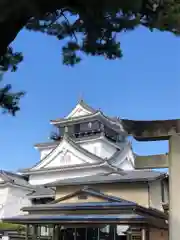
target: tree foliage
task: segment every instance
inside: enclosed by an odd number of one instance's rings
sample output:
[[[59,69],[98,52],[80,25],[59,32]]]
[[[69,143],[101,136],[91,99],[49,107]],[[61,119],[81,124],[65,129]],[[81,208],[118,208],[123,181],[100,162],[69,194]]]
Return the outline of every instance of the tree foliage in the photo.
[[[101,56],[107,59],[112,59],[121,58],[123,54],[119,40],[118,33],[134,30],[137,26],[142,25],[152,30],[155,28],[161,31],[169,31],[177,35],[180,33],[180,0],[102,0],[93,0],[89,1],[83,0],[53,0],[49,1],[35,0],[0,0],[0,26],[2,42],[0,49],[0,64],[5,72],[9,69],[16,70],[18,63],[22,61],[22,55],[19,53],[13,53],[12,49],[7,46],[14,40],[20,30],[24,27],[31,31],[38,31],[50,36],[54,36],[59,40],[64,40],[65,44],[62,49],[62,59],[64,64],[72,66],[81,61],[83,55],[81,53],[94,56]],[[18,103],[19,97],[16,100]],[[0,105],[6,107],[7,105]]]
[[[2,108],[3,112],[7,112],[13,115],[14,116],[16,112],[20,110],[19,103],[20,98],[24,95],[24,92],[17,92],[15,93],[11,91],[12,87],[10,84],[6,84],[0,88],[0,107]],[[17,66],[23,59],[22,54],[17,52],[15,54],[12,49],[13,48],[8,47],[7,52],[1,57],[0,64],[0,82],[2,83],[4,72],[8,71],[9,70],[13,72],[14,72],[17,70]]]

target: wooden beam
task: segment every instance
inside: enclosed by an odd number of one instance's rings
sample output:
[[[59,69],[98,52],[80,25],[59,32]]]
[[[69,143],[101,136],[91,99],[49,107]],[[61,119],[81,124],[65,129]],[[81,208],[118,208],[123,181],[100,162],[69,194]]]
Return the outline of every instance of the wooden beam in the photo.
[[[157,155],[153,155],[143,156],[139,156],[137,155],[135,159],[135,168],[138,169],[151,169],[164,168],[168,168],[168,154],[161,154]]]

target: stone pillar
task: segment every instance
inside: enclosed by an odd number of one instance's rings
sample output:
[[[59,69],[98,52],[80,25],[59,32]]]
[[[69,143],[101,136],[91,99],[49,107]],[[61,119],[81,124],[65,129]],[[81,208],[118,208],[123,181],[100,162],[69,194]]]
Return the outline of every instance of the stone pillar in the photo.
[[[53,229],[52,236],[52,240],[57,240],[56,235],[56,225],[53,224]]]
[[[28,240],[29,236],[29,224],[27,224],[26,227],[26,231],[25,240]]]
[[[180,238],[180,136],[178,135],[174,135],[176,136],[171,136],[169,142],[169,240],[179,240]]]
[[[144,229],[141,229],[141,238],[142,240],[146,240],[146,229],[142,228]]]
[[[33,230],[32,239],[33,240],[37,240],[37,227],[39,226],[35,225],[32,225]]]
[[[77,238],[77,231],[75,227],[74,229],[74,240],[78,239]]]

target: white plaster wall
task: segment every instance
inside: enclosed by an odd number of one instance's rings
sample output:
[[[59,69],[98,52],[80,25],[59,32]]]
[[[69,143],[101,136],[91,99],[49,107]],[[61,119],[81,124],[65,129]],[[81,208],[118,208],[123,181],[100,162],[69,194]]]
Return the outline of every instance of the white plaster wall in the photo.
[[[41,149],[40,152],[40,160],[41,160],[47,156],[55,147],[51,147],[53,148]]]
[[[4,214],[4,206],[6,202],[8,194],[8,187],[0,187],[0,220]]]
[[[46,167],[48,168],[50,167],[49,163],[50,165],[51,163],[51,167],[58,166],[56,167],[66,165],[68,164],[64,164],[63,161],[61,162],[59,157],[65,154],[67,151],[73,154],[78,158],[76,159],[72,159],[72,164],[76,164],[75,165],[80,163],[79,160],[82,160],[81,163],[84,161],[84,162],[95,163],[96,161],[96,159],[94,159],[85,154],[80,151],[78,151],[71,145],[65,140],[63,140],[52,152],[47,158],[40,162],[39,163],[39,164],[33,167],[34,170],[39,169]],[[57,158],[57,163],[56,161]],[[52,163],[53,162],[55,163]]]
[[[54,158],[50,163],[43,167],[46,168],[51,168],[63,166],[69,166],[81,164],[85,163],[85,161],[74,154],[72,152],[66,151],[65,153],[61,153],[57,155],[58,156]]]
[[[101,157],[101,144],[100,140],[96,141],[93,141],[80,143],[80,146],[85,149],[89,151],[91,153],[97,156]]]
[[[17,215],[23,214],[25,213],[21,211],[21,208],[26,206],[30,206],[31,204],[30,200],[28,199],[27,195],[29,192],[29,191],[23,188],[10,186],[7,189],[6,200],[4,203],[3,209],[3,213],[1,216],[1,218],[5,218]]]
[[[121,163],[119,167],[124,170],[127,171],[134,170],[133,166],[132,165],[128,160],[127,157],[123,163],[122,161],[122,165]]]
[[[29,183],[33,185],[40,185],[52,182],[59,180],[68,179],[70,178],[81,177],[89,176],[99,174],[106,173],[110,172],[109,171],[105,169],[100,167],[96,167],[96,168],[85,169],[79,170],[75,170],[60,172],[62,171],[57,172],[45,173],[30,175],[29,179]]]
[[[0,180],[1,183],[4,182],[4,181],[1,177]]]
[[[56,147],[55,151],[44,161],[35,167],[34,166],[34,170],[42,168],[51,168],[60,167],[66,165],[73,166],[73,164],[77,165],[78,164],[83,164],[84,162],[88,162],[92,163],[98,161],[95,159],[93,159],[83,154],[75,149],[68,143],[65,141],[60,144],[60,145]],[[65,179],[77,177],[81,177],[93,175],[101,173],[106,173],[107,170],[101,167],[94,168],[82,169],[78,170],[74,169],[68,171],[66,170],[57,172],[53,172],[39,173],[31,175],[29,179],[30,184],[35,185],[39,185],[44,184],[55,181]],[[92,140],[79,143],[81,147],[98,156],[104,159],[108,159],[117,151],[117,147],[111,143],[108,142],[103,138],[100,139]],[[129,161],[125,161],[120,168],[127,170],[132,170],[133,168]],[[64,161],[64,157],[67,153],[70,158],[68,158],[68,162]],[[123,160],[121,156],[120,159],[116,161],[116,166]],[[123,155],[123,158],[125,158],[127,154]],[[48,149],[46,153],[50,150]],[[123,150],[123,146],[122,147]]]
[[[117,148],[109,143],[102,140],[101,143],[101,158],[107,158],[107,159],[111,157],[117,150]]]
[[[99,140],[92,140],[85,142],[80,143],[80,146],[92,153],[104,159],[106,158],[110,158],[115,152],[116,151],[116,147],[102,139],[97,139]]]
[[[91,114],[91,112],[90,112],[85,109],[79,104],[77,104],[75,108],[68,114],[69,115],[65,117],[67,118],[71,118],[75,117],[84,116],[85,114],[85,116],[89,114]]]
[[[87,150],[91,153],[102,158],[109,158],[115,153],[116,149],[116,147],[107,142],[102,139],[97,139],[99,140],[92,140],[84,142],[81,142],[80,145],[83,148]],[[50,148],[40,150],[40,156],[41,160],[46,156],[52,151],[54,147]],[[48,167],[60,166],[60,156],[56,156],[58,157],[52,162],[45,167]],[[79,164],[83,162],[84,161],[79,161],[77,157],[74,154],[73,159],[73,164]],[[71,147],[67,147],[71,152],[73,152],[73,148]],[[66,148],[66,146],[62,146],[64,147]]]

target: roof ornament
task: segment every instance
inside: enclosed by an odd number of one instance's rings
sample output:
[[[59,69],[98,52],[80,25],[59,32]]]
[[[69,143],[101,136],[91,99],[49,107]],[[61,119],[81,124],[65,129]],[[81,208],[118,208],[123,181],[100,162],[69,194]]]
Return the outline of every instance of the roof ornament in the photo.
[[[78,103],[82,103],[83,101],[83,96],[82,91],[79,95],[78,99]]]

